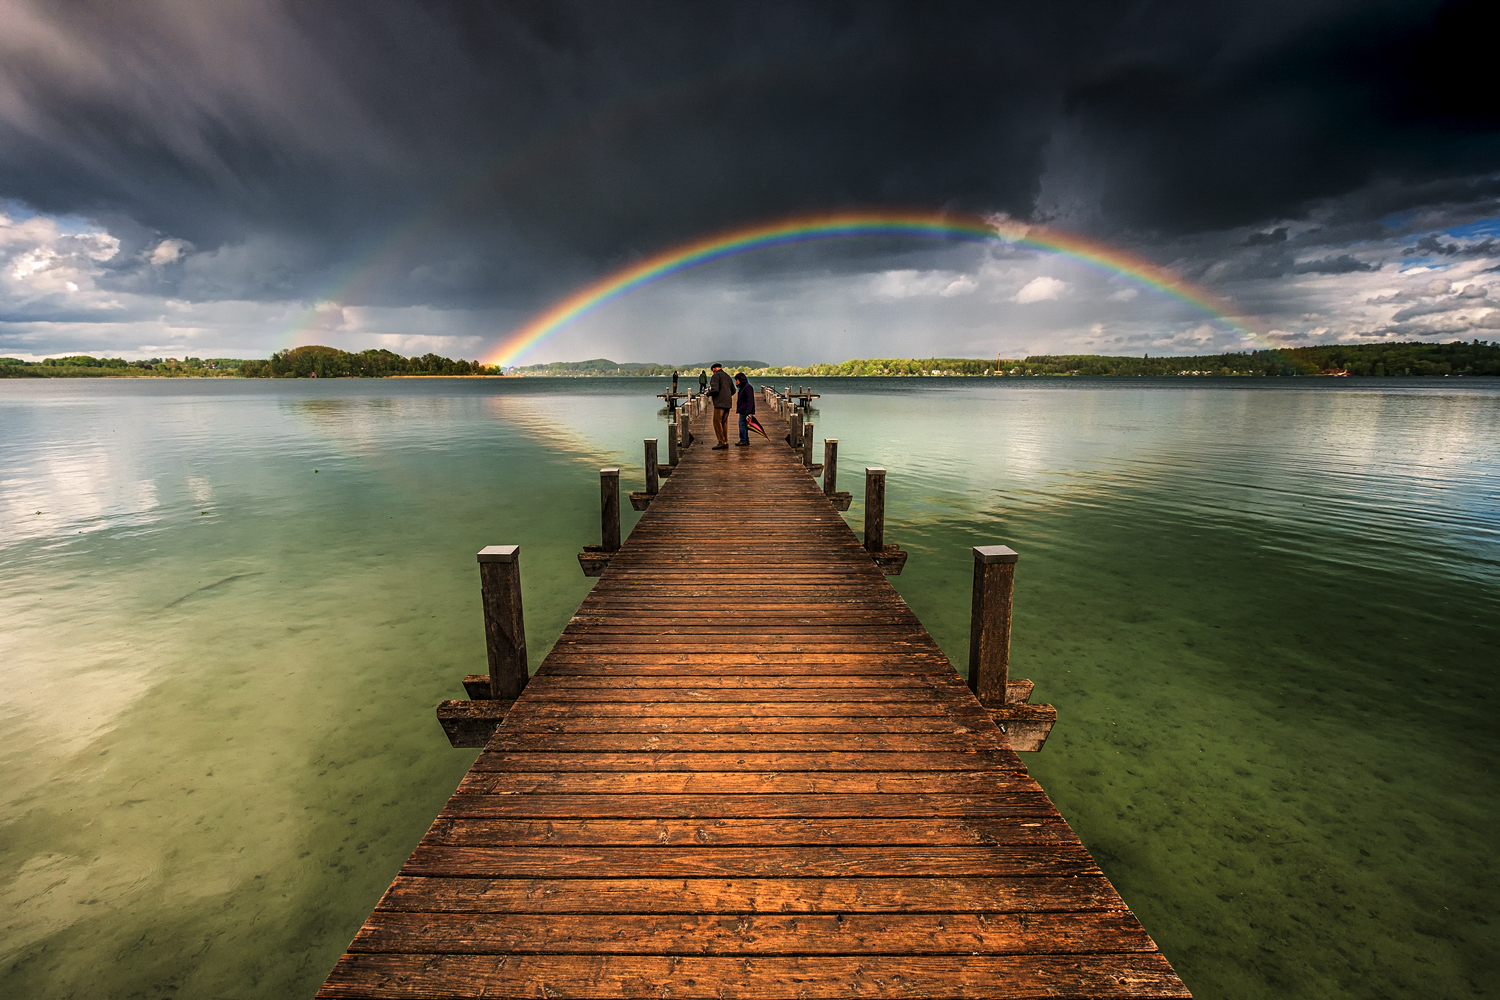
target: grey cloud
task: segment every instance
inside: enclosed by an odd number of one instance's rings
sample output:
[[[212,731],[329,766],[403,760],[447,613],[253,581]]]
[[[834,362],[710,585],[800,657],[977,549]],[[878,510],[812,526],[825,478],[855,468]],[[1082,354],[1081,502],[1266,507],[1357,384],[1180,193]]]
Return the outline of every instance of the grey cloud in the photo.
[[[1493,239],[1486,239],[1477,243],[1460,244],[1451,242],[1443,244],[1438,233],[1433,233],[1419,240],[1413,245],[1406,248],[1404,252],[1409,255],[1427,255],[1431,254],[1477,256],[1490,255],[1500,251],[1500,243]]]
[[[1288,227],[1279,227],[1269,232],[1253,232],[1244,241],[1247,246],[1281,243],[1287,241]]]
[[[1334,257],[1328,257],[1318,260],[1299,262],[1292,268],[1292,272],[1298,274],[1314,273],[1321,274],[1346,274],[1356,272],[1371,272],[1379,270],[1379,266],[1358,259],[1347,253]]]

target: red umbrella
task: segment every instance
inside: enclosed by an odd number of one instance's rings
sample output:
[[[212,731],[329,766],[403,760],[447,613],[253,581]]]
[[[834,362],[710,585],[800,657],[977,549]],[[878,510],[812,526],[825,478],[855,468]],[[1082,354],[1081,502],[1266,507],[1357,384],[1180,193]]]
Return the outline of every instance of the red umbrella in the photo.
[[[746,418],[747,427],[769,440],[767,433],[754,414],[748,414]]]

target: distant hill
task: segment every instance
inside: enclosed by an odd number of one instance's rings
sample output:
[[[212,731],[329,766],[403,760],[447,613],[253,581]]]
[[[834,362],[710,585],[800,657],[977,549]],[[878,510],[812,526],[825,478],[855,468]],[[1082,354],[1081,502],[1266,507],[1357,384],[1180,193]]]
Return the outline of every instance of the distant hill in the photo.
[[[705,362],[696,362],[680,366],[683,369],[706,369],[716,362],[728,369],[763,369],[771,366],[766,362],[754,360],[713,360]]]

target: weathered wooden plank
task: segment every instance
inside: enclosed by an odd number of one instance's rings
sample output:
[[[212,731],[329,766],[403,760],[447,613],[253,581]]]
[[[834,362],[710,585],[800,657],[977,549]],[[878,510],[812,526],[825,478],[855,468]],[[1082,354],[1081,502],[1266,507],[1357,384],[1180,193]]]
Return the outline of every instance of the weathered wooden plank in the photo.
[[[699,771],[643,772],[524,772],[471,770],[459,784],[458,794],[513,795],[666,795],[689,794],[737,795],[818,794],[839,795],[862,794],[923,794],[1002,795],[1015,791],[1040,791],[1040,786],[1023,770],[939,771],[752,772],[748,771],[704,772]]]
[[[939,675],[920,673],[881,675],[858,674],[839,676],[759,675],[709,676],[686,672],[678,675],[631,675],[609,674],[575,675],[535,675],[529,685],[528,697],[535,699],[552,698],[559,694],[583,691],[671,691],[682,688],[708,690],[725,689],[775,692],[775,697],[781,698],[784,692],[800,689],[822,692],[833,692],[848,688],[878,687],[890,689],[903,688],[923,688],[960,694],[967,687],[957,675]]]
[[[913,795],[891,794],[849,795],[820,794],[794,795],[642,795],[484,795],[454,794],[439,816],[679,818],[714,817],[888,817],[1029,816],[1048,815],[1053,807],[1041,791],[1017,791],[999,795]]]
[[[615,652],[611,654],[575,649],[554,652],[534,677],[559,676],[633,676],[701,675],[707,671],[716,671],[724,675],[753,676],[801,675],[813,677],[842,675],[854,670],[865,675],[950,674],[953,669],[944,656],[919,651],[901,656],[869,651],[806,650],[793,653],[765,654],[739,654],[727,652],[718,658],[701,650],[676,650],[670,653]]]
[[[633,688],[600,689],[540,690],[527,700],[531,704],[575,704],[585,711],[589,705],[607,703],[673,704],[682,703],[765,703],[769,692],[765,688],[687,687],[649,689]],[[773,691],[778,703],[898,702],[904,704],[914,701],[947,701],[958,696],[933,687],[913,685],[884,687],[845,687],[830,689],[804,688],[786,688]]]
[[[533,998],[561,994],[576,998],[653,997],[714,1000],[775,1000],[893,994],[928,997],[983,997],[1005,1000],[1066,996],[1103,998],[1126,997],[1189,998],[1167,962],[1156,953],[1090,955],[1085,961],[1074,955],[862,956],[767,956],[749,962],[737,957],[586,955],[463,955],[350,953],[342,958],[317,996],[321,998]]]
[[[1079,954],[1154,952],[1157,947],[1128,911],[1007,914],[799,914],[701,915],[463,914],[375,911],[349,948],[354,952],[470,954],[551,953],[557,954],[768,955],[859,954],[863,955]]]
[[[1075,841],[1071,828],[1056,813],[1033,817],[894,818],[719,818],[706,820],[638,819],[501,819],[447,816],[436,821],[423,839],[423,844],[478,847],[520,845],[587,846],[666,846],[690,844],[731,846],[844,845],[918,845],[1029,844]]]
[[[482,913],[671,913],[712,912],[728,914],[773,913],[1021,913],[1126,909],[1124,903],[1106,878],[1099,876],[1017,878],[705,879],[621,878],[609,879],[511,879],[403,877],[398,875],[379,903],[380,910]]]
[[[885,877],[1061,877],[1099,874],[1099,870],[1082,845],[1075,841],[1028,845],[777,846],[739,847],[715,846],[610,847],[512,846],[505,849],[419,844],[401,872],[411,876],[517,878],[558,877],[596,878],[619,877],[642,871],[664,878]]]
[[[575,719],[611,716],[640,717],[663,715],[748,719],[753,718],[792,719],[800,717],[849,718],[856,717],[891,717],[898,718],[937,717],[978,719],[987,717],[977,703],[972,706],[893,693],[889,698],[865,701],[775,702],[695,702],[690,700],[642,702],[567,703],[529,700],[515,703],[506,719]]]
[[[898,753],[833,751],[817,752],[752,752],[732,753],[714,752],[634,753],[484,752],[475,759],[470,772],[506,771],[681,772],[776,772],[921,771],[1022,770],[1019,760],[1013,753],[977,749],[966,752],[927,751]]]
[[[988,716],[866,717],[813,716],[758,718],[718,717],[705,715],[687,716],[602,716],[594,718],[537,717],[512,712],[498,732],[597,733],[702,733],[843,733],[850,734],[915,733],[950,734],[990,731],[1001,737]]]
[[[721,753],[765,751],[814,753],[823,751],[864,750],[875,752],[923,752],[985,750],[1015,756],[1006,746],[997,730],[910,734],[868,733],[816,733],[788,732],[741,734],[735,733],[555,733],[537,730],[520,732],[502,728],[488,744],[491,751],[580,753],[630,751],[671,753],[699,751]]]

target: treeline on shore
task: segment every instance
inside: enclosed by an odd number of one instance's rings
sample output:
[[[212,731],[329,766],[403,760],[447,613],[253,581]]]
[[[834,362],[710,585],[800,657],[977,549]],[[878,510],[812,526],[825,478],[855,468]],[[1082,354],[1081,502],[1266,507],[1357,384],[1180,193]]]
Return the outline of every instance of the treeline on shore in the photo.
[[[155,358],[145,361],[128,361],[118,358],[98,358],[82,355],[31,362],[0,357],[0,378],[169,376],[188,377],[384,377],[398,375],[498,375],[501,369],[475,361],[455,360],[429,353],[418,357],[404,357],[382,348],[353,353],[326,346],[312,345],[276,352],[268,359],[245,359]]]
[[[839,363],[804,366],[768,366],[758,361],[720,361],[729,371],[745,371],[755,377],[800,376],[1291,376],[1330,374],[1369,376],[1449,376],[1500,375],[1500,344],[1475,340],[1470,342],[1326,345],[1201,356],[1134,357],[1087,355],[1034,355],[1024,359],[898,358],[853,359]],[[276,352],[268,359],[156,358],[140,361],[77,355],[32,362],[0,357],[0,378],[51,377],[354,377],[498,375],[502,369],[475,361],[455,360],[431,354],[408,358],[380,348],[353,353],[325,346],[312,345]],[[595,359],[583,362],[560,362],[509,369],[513,373],[534,376],[668,376],[675,370],[687,379],[714,362],[679,365],[634,364]]]
[[[854,376],[1288,376],[1331,374],[1394,376],[1500,375],[1500,345],[1476,340],[1471,342],[1330,345],[1231,353],[1204,356],[1118,357],[1091,355],[1030,356],[1024,359],[855,359],[836,364],[769,368],[749,373],[753,375]]]
[[[1016,363],[1005,362],[1007,373],[1135,376],[1146,375],[1298,375],[1343,374],[1358,376],[1409,376],[1500,375],[1500,345],[1476,340],[1470,342],[1327,345],[1188,357],[1105,357],[1089,355],[1053,356],[1032,356]]]
[[[421,356],[405,357],[383,349],[373,349],[352,353],[325,346],[310,345],[276,352],[268,360],[245,360],[238,373],[245,377],[371,377],[438,375],[499,375],[499,367],[483,365],[479,361],[455,360],[429,353]]]
[[[1291,376],[1333,374],[1384,376],[1500,375],[1500,345],[1475,340],[1471,342],[1331,345],[1195,356],[1137,357],[1086,355],[1030,356],[1024,359],[922,358],[871,358],[805,366],[768,366],[756,361],[720,361],[729,371],[744,371],[753,377],[817,376],[821,377],[898,376]],[[603,376],[668,376],[675,370],[686,378],[714,362],[673,365],[618,363],[605,358],[578,362],[561,362],[508,369],[518,374],[572,377]]]
[[[130,361],[120,358],[98,358],[86,355],[75,355],[32,362],[11,358],[0,358],[0,377],[22,378],[159,377],[214,377],[238,375],[242,359],[158,358]]]

